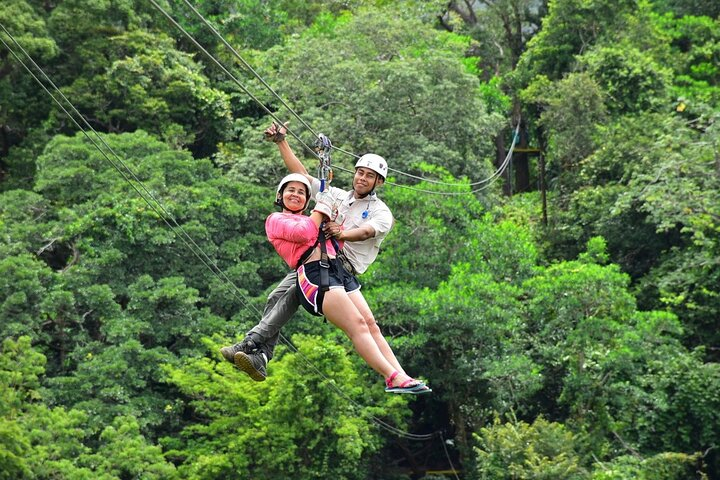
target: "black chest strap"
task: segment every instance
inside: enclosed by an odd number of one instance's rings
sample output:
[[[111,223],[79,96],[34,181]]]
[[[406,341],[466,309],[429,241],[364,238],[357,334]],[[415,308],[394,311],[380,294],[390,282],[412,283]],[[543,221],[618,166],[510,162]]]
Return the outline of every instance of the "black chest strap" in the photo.
[[[319,287],[321,292],[329,291],[329,268],[330,266],[325,239],[325,235],[323,229],[324,224],[321,224],[318,233],[318,237],[314,244],[307,249],[301,256],[296,266],[296,270],[298,268],[307,260],[318,245],[320,246],[320,283]]]

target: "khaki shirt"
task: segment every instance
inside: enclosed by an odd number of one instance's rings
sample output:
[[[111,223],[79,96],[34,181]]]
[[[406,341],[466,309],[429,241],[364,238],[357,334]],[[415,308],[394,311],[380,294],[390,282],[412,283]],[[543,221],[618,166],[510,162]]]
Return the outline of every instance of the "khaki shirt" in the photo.
[[[326,187],[337,205],[338,211],[337,223],[341,224],[345,232],[368,224],[374,228],[375,236],[362,241],[345,242],[343,251],[359,274],[364,273],[377,257],[381,243],[392,228],[394,222],[392,214],[386,204],[373,193],[361,199],[354,198],[354,192],[330,186]],[[320,180],[315,178],[312,182],[312,198],[314,199],[320,187]]]

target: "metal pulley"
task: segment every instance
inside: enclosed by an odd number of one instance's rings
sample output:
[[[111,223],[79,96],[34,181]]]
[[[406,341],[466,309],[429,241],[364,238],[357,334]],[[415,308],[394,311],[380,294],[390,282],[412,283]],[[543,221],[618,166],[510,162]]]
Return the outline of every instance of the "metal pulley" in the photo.
[[[324,191],[327,183],[331,183],[333,175],[331,165],[331,156],[332,144],[329,138],[320,132],[315,142],[314,148],[320,160],[320,164],[318,170],[318,177],[320,180],[320,192]]]

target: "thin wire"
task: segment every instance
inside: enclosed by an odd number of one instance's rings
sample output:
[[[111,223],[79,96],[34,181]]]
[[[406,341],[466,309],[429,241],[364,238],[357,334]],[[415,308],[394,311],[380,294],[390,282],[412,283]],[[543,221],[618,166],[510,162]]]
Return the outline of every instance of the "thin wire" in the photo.
[[[387,184],[424,193],[451,196],[457,196],[477,193],[490,187],[502,174],[507,167],[511,160],[516,143],[514,140],[505,158],[496,172],[487,179],[490,182],[479,188],[464,192],[441,192],[414,187],[387,181]],[[336,165],[336,169],[352,173],[352,171]],[[449,185],[468,186],[474,184],[447,184]],[[515,133],[515,139],[519,129],[520,122],[518,122]],[[417,177],[425,181],[429,181],[430,180]]]
[[[221,41],[244,66],[278,99],[287,110],[291,113],[316,137],[319,135],[304,121],[297,112],[290,107],[283,99],[253,68],[227,41],[224,37],[188,0],[183,0],[184,2],[200,19]]]
[[[232,73],[212,54],[204,47],[181,25],[161,6],[154,0],[148,0],[155,8],[167,18],[170,23],[182,33],[189,40],[208,58],[214,63],[236,84],[269,115],[278,123],[283,124],[282,120],[254,95]],[[299,136],[285,126],[287,133],[291,135],[302,144],[305,148],[319,159],[319,157],[315,151],[302,140]]]
[[[504,160],[500,167],[490,177],[470,183],[455,183],[445,182],[424,177],[401,171],[388,166],[389,171],[395,172],[414,179],[428,183],[446,186],[468,186],[473,187],[491,181],[496,176],[502,173],[503,166],[507,160]],[[513,149],[517,141],[519,131],[520,121],[518,120],[513,138],[513,142],[510,149]],[[333,146],[333,149],[352,157],[359,158],[360,156],[351,152],[344,150],[341,148]]]
[[[153,200],[157,205],[153,205],[131,180],[127,173],[120,168],[88,133],[65,107],[49,90],[43,83],[16,53],[13,48],[0,36],[0,41],[62,110],[85,136],[90,141],[148,205],[168,226],[179,239],[183,241],[186,245],[212,273],[232,286],[235,294],[245,307],[254,309],[256,314],[260,314],[259,310],[247,300],[240,290],[193,240],[164,207],[160,201],[156,199],[143,183],[94,129],[60,90],[44,71],[17,41],[0,21],[0,27],[40,72],[84,123],[113,155],[123,167]],[[322,377],[327,380],[333,390],[361,410],[363,406],[343,392],[337,385],[314,365],[281,334],[279,334],[281,340],[285,343]],[[437,432],[423,435],[410,433],[393,426],[373,415],[367,415],[371,420],[379,426],[396,435],[411,440],[427,440],[435,436]],[[166,213],[169,218],[177,225],[177,229],[171,224],[160,210]],[[198,249],[211,263],[206,262],[197,251]],[[177,230],[181,231],[190,241],[189,243]]]
[[[456,472],[455,468],[448,452],[445,439],[443,434],[442,431],[439,431],[439,436],[446,456],[450,464],[453,473],[456,479],[459,480],[459,478]]]
[[[188,0],[182,0],[193,12],[211,31],[243,66],[248,69],[263,86],[273,95],[315,136],[317,135],[310,125],[294,110],[284,100],[252,67],[227,41],[224,37]],[[267,112],[280,124],[284,123],[263,104],[248,91],[219,61],[202,46],[154,0],[148,0],[165,16],[193,43],[227,74]],[[415,179],[439,185],[460,187],[465,186],[473,187],[485,183],[492,184],[496,178],[502,174],[507,164],[507,159],[490,177],[471,183],[452,183],[421,177],[413,174],[389,167],[390,171]],[[466,192],[444,192],[422,189],[416,187],[387,182],[388,184],[422,193],[454,196],[478,193],[488,187],[476,189]],[[304,147],[320,160],[316,152],[311,148],[291,130],[286,127],[288,133],[298,140]],[[332,148],[351,157],[359,158],[359,155],[344,150],[334,146]],[[519,120],[513,140],[513,144],[510,150],[510,156],[515,145],[520,124]],[[353,172],[337,166],[339,170]]]

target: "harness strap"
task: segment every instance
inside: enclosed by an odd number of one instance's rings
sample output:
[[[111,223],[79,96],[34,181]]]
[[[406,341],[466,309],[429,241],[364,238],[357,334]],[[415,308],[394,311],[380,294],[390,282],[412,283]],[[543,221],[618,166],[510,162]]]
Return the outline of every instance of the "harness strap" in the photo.
[[[323,229],[323,224],[321,224],[318,233],[318,237],[314,244],[307,249],[301,256],[295,268],[297,270],[311,255],[319,243],[321,252],[319,265],[322,267],[320,271],[320,291],[323,292],[329,290],[329,258],[326,247]]]
[[[321,224],[319,228],[318,241],[317,241],[320,245],[321,254],[320,255],[320,264],[321,268],[320,273],[320,291],[324,292],[329,290],[329,269],[330,267],[326,244],[324,237],[323,226],[325,224]]]
[[[334,237],[330,237],[330,239],[336,252],[336,256],[335,260],[340,267],[352,275],[357,275],[355,268],[340,247],[338,241]]]

